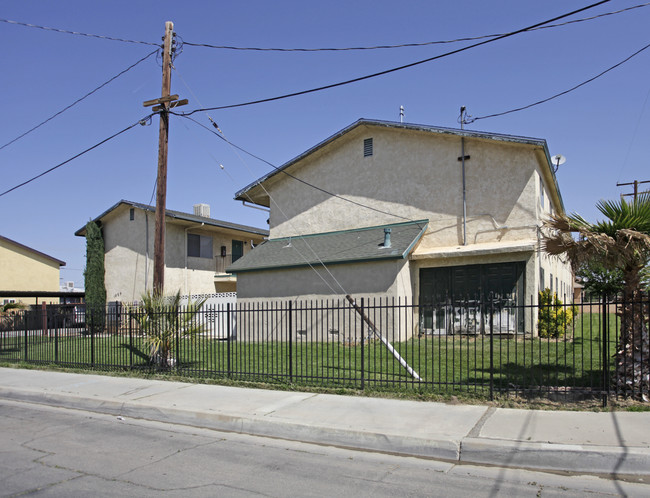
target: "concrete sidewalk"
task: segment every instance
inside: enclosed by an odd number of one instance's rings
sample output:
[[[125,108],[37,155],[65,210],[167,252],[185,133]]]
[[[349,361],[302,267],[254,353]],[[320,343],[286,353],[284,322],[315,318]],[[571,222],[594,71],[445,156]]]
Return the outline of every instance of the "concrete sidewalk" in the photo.
[[[0,368],[0,398],[24,401],[143,419],[337,446],[447,460],[461,463],[484,464],[543,470],[650,477],[650,412],[572,412],[504,409],[490,407],[266,390],[92,375]]]

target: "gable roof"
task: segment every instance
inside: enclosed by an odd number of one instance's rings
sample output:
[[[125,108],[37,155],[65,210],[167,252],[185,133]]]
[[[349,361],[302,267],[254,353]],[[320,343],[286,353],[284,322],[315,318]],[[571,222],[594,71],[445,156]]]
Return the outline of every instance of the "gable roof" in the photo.
[[[67,264],[63,261],[58,259],[41,252],[25,245],[24,245],[6,237],[0,235],[0,240],[7,242],[31,253],[38,256],[48,259],[52,261],[60,266],[64,266]]]
[[[274,169],[237,192],[235,196],[235,200],[254,202],[248,194],[253,189],[295,164],[325,147],[344,135],[361,126],[371,126],[423,132],[442,135],[451,135],[460,137],[481,139],[509,143],[535,146],[542,149],[546,159],[547,173],[556,191],[560,206],[564,209],[564,204],[559,189],[546,140],[537,138],[468,130],[426,125],[405,123],[362,118],[341,130],[282,165]]]
[[[286,268],[373,261],[396,259],[405,259],[423,234],[427,226],[428,220],[408,222],[349,230],[267,240],[231,265],[227,270],[230,273]],[[390,247],[384,247],[385,228],[391,229],[390,237],[391,243]]]
[[[203,223],[204,225],[241,231],[252,233],[263,236],[268,236],[269,231],[264,229],[233,223],[225,221],[167,209],[166,216],[168,218],[197,223]],[[110,213],[118,208],[122,205],[125,205],[155,213],[155,206],[152,206],[126,200],[120,200],[120,201],[98,216],[92,221],[99,222]],[[75,236],[85,236],[85,226],[75,232]]]

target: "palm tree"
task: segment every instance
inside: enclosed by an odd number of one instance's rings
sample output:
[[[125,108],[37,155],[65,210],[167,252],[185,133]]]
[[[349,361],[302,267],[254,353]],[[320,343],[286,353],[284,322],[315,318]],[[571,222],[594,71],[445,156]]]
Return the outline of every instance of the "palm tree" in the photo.
[[[623,274],[623,298],[621,310],[621,331],[617,355],[617,384],[625,391],[637,392],[647,401],[650,382],[650,347],[648,333],[648,302],[643,300],[642,274],[650,259],[650,194],[643,194],[631,201],[598,201],[597,208],[606,220],[591,224],[579,215],[554,215],[545,222],[544,247],[547,253],[554,255],[566,255],[575,269],[588,262],[597,262],[607,269],[620,269]]]
[[[174,350],[177,338],[193,338],[204,330],[197,316],[206,299],[195,301],[189,300],[186,306],[181,305],[180,291],[172,296],[164,296],[156,291],[148,292],[142,296],[142,306],[134,312],[134,317],[137,321],[144,336],[145,343],[149,348],[150,361],[163,369],[168,369],[174,366],[178,361],[174,356]]]

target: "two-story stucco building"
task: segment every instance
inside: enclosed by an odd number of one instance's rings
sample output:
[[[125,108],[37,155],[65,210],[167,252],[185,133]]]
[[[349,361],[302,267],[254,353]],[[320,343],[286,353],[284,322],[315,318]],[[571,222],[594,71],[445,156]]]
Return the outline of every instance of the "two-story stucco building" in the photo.
[[[57,293],[60,289],[60,267],[65,266],[65,262],[5,237],[0,236],[0,289],[5,297],[0,298],[0,303],[21,301],[25,304],[37,304],[37,298],[30,296],[25,296],[25,292],[37,294],[44,293]],[[58,302],[59,298],[49,298],[48,302]],[[9,295],[14,291],[18,291],[17,295]]]
[[[236,292],[236,276],[226,272],[227,267],[249,252],[253,246],[261,243],[268,234],[267,230],[210,218],[209,205],[196,204],[193,214],[170,210],[166,210],[165,225],[166,238],[165,249],[165,293],[174,293],[180,290],[182,295]],[[153,288],[153,272],[155,207],[126,200],[122,200],[93,220],[101,226],[105,249],[105,282],[108,300],[127,302],[139,300],[144,292]],[[74,233],[78,236],[85,236],[86,231],[84,227]]]
[[[540,139],[410,124],[361,119],[236,193],[236,198],[270,208],[270,239],[229,267],[238,277],[238,300],[261,300],[271,298],[330,298],[344,295],[405,297],[409,302],[426,302],[450,296],[487,296],[490,292],[521,303],[537,302],[537,290],[548,287],[561,294],[572,295],[573,276],[569,265],[557,258],[547,257],[540,249],[540,229],[543,219],[552,212],[563,213],[564,208],[546,142]]]

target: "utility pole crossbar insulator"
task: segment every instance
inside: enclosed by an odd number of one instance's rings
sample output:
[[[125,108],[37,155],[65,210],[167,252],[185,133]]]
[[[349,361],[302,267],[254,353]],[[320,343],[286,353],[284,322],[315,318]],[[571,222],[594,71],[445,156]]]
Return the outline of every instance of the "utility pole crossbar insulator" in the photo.
[[[158,112],[162,111],[166,109],[169,110],[180,106],[186,105],[189,103],[188,99],[184,99],[182,100],[174,101],[170,102],[168,107],[167,108],[163,105],[159,105],[152,108],[153,113],[154,112]]]
[[[175,94],[173,95],[167,96],[154,99],[143,102],[143,106],[145,107],[149,107],[153,105],[167,103],[165,102],[170,102],[178,99],[179,95]]]

